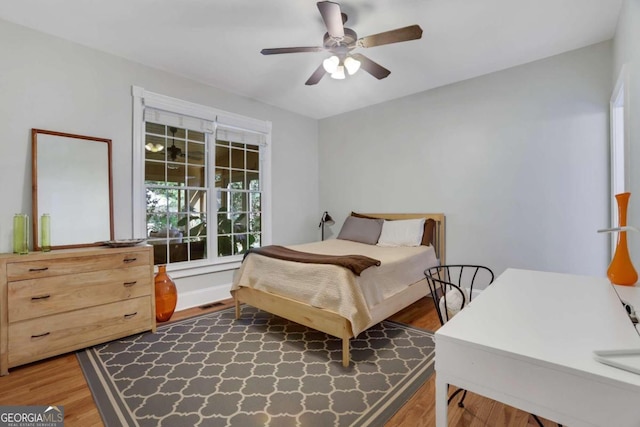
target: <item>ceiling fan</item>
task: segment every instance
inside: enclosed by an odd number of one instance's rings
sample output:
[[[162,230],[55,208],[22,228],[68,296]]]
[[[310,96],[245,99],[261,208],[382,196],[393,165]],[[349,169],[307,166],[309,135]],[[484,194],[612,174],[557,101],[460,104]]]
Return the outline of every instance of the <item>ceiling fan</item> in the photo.
[[[316,85],[327,72],[335,79],[342,79],[346,78],[345,69],[350,76],[361,68],[379,80],[389,76],[390,71],[367,57],[359,53],[350,53],[357,48],[366,48],[411,40],[420,39],[423,32],[419,25],[413,25],[360,38],[359,39],[355,31],[344,26],[347,20],[347,15],[341,12],[340,4],[329,1],[320,1],[317,5],[327,30],[324,36],[322,46],[312,47],[269,48],[260,50],[263,55],[305,52],[319,52],[326,51],[334,54],[325,60],[307,80],[305,85]]]

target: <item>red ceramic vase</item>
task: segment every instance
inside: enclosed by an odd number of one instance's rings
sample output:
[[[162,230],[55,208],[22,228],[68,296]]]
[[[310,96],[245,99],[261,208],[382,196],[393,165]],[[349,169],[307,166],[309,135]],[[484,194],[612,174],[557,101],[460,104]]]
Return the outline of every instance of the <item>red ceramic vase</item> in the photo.
[[[175,310],[177,302],[177,290],[174,282],[170,276],[166,272],[166,265],[158,265],[158,272],[155,277],[155,291],[156,313],[156,320],[159,322],[164,322],[170,319]]]

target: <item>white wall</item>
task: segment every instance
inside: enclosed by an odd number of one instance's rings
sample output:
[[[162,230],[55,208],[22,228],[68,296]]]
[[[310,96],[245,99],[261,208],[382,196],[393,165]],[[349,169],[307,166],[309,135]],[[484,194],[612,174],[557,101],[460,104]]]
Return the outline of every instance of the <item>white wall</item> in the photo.
[[[0,180],[2,184],[0,210],[0,252],[11,252],[13,214],[17,212],[31,213],[31,168],[30,129],[37,128],[108,138],[113,140],[114,201],[116,238],[132,238],[131,189],[132,167],[132,108],[131,85],[137,85],[151,91],[258,119],[272,121],[273,217],[273,243],[290,244],[310,241],[318,238],[317,222],[320,216],[318,194],[317,121],[161,71],[37,32],[0,20],[0,150]],[[178,281],[179,308],[229,296],[227,286],[231,280],[231,271],[214,275],[198,276]]]
[[[628,128],[628,136],[630,165],[629,175],[631,196],[628,213],[628,225],[640,226],[640,75],[640,0],[625,0],[622,8],[614,41],[614,60],[613,81],[616,81],[624,65],[626,76],[625,114],[627,119],[625,124]],[[640,236],[632,232],[629,237],[630,254],[637,271],[640,271]]]
[[[322,120],[319,129],[320,171],[320,208],[329,211],[338,224],[331,228],[334,235],[338,233],[343,220],[350,210],[365,212],[444,212],[447,219],[447,263],[483,263],[499,274],[506,268],[512,267],[604,276],[608,262],[607,238],[595,232],[608,224],[608,104],[611,88],[611,42],[606,42],[572,52]]]

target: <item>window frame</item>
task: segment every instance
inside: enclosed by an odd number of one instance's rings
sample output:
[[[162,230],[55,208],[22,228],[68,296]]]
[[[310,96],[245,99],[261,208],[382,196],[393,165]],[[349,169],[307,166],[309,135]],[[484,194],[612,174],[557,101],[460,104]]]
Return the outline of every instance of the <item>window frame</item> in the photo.
[[[133,110],[132,197],[132,216],[133,236],[147,236],[145,182],[145,126],[144,111],[146,107],[213,122],[213,133],[206,135],[207,152],[209,169],[207,186],[208,196],[208,208],[207,221],[212,221],[211,213],[217,212],[216,200],[214,196],[215,184],[212,180],[215,174],[215,153],[216,133],[219,124],[225,128],[234,127],[240,130],[260,133],[264,135],[265,144],[260,147],[260,163],[262,191],[261,213],[261,245],[271,244],[272,217],[271,212],[272,201],[271,180],[271,122],[259,120],[227,112],[221,110],[148,91],[140,87],[132,86]],[[207,227],[208,231],[207,239],[208,249],[206,259],[190,261],[167,265],[167,270],[172,272],[172,277],[179,278],[235,269],[240,266],[243,255],[217,257],[217,227]]]
[[[610,224],[617,224],[618,209],[615,195],[621,192],[628,191],[630,183],[629,135],[629,128],[628,124],[630,119],[628,106],[629,90],[628,74],[626,65],[623,65],[615,84],[610,100],[610,196],[609,200],[610,206]],[[617,234],[610,233],[610,245],[611,254],[614,254],[617,241]],[[622,183],[622,188],[617,187],[616,183]]]

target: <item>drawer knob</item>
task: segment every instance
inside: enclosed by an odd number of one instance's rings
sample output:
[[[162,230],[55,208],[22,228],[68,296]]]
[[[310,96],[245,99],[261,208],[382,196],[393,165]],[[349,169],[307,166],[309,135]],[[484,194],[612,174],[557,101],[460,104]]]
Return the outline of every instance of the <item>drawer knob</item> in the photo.
[[[134,281],[130,282],[125,282],[122,284],[126,287],[130,287],[136,284],[137,282],[138,281]]]
[[[137,258],[133,257],[135,258],[125,258],[124,261],[125,263],[129,263],[133,262],[137,260]]]
[[[132,313],[126,314],[124,316],[125,319],[129,319],[132,318],[137,315],[137,312]]]
[[[31,339],[35,339],[44,337],[50,335],[50,332],[46,332],[41,334],[35,335],[31,335]]]
[[[48,267],[44,267],[40,268],[31,268],[30,267],[29,272],[38,272],[47,271],[48,269]]]
[[[45,300],[50,298],[50,295],[48,294],[46,295],[31,297],[32,302],[33,301],[38,301]]]

